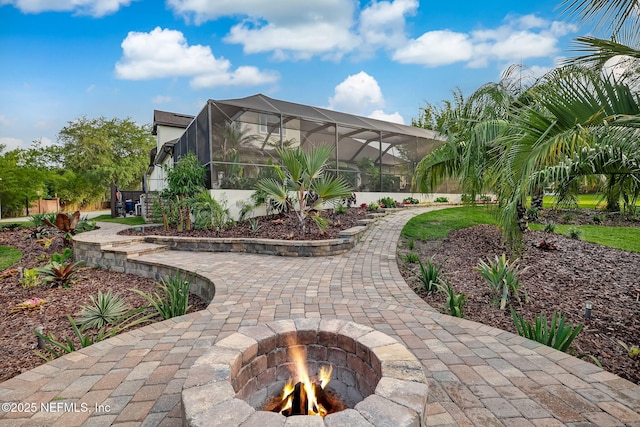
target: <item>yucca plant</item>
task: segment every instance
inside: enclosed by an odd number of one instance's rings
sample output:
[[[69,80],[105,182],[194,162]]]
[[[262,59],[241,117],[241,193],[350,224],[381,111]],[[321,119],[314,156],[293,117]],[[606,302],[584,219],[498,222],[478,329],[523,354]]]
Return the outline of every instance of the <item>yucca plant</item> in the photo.
[[[467,302],[468,296],[463,293],[456,294],[454,289],[448,281],[444,281],[439,287],[440,291],[446,294],[446,302],[445,309],[447,313],[453,316],[461,318],[463,317],[462,311]]]
[[[411,252],[403,256],[403,258],[405,263],[408,263],[412,264],[418,262],[420,262],[419,255],[415,253]]]
[[[573,239],[580,240],[582,237],[582,230],[578,228],[572,227],[567,230],[567,232],[569,237]]]
[[[111,325],[115,325],[124,318],[124,316],[128,311],[128,307],[124,299],[117,294],[112,294],[110,290],[104,294],[99,290],[96,296],[90,295],[91,305],[82,306],[79,316],[76,320],[79,326],[84,329],[97,329]]]
[[[573,341],[582,329],[584,325],[581,323],[575,326],[571,323],[566,323],[566,316],[555,311],[550,326],[545,315],[539,314],[535,320],[535,326],[525,319],[511,307],[511,315],[518,334],[519,335],[564,352],[567,352]]]
[[[189,289],[192,281],[186,278],[181,274],[170,275],[166,280],[161,278],[161,283],[158,284],[164,295],[158,293],[148,294],[136,289],[131,289],[146,299],[150,303],[150,307],[154,309],[164,320],[168,319],[186,314],[190,306],[188,305]]]
[[[420,289],[428,293],[426,294],[431,294],[437,291],[440,282],[442,278],[440,273],[444,264],[436,265],[433,261],[433,256],[427,260],[427,265],[425,266],[419,259],[418,261],[420,269],[420,273],[418,277],[422,284]]]
[[[42,281],[46,283],[53,282],[52,287],[64,286],[62,287],[69,289],[75,275],[84,264],[82,261],[76,262],[71,261],[64,263],[59,263],[52,260],[48,265],[35,269],[42,276]]]
[[[503,253],[501,257],[495,256],[495,262],[490,261],[487,263],[481,260],[475,268],[483,278],[487,281],[494,292],[501,295],[500,306],[501,310],[505,309],[510,293],[520,302],[520,298],[519,294],[520,290],[519,280],[517,276],[518,272],[517,267],[506,259],[506,254]],[[528,298],[525,291],[525,298]]]
[[[44,360],[49,361],[62,355],[76,351],[76,347],[74,343],[70,338],[66,337],[60,340],[52,333],[47,335],[37,330],[32,331],[38,337],[38,341],[42,343],[42,347],[47,353],[43,353],[38,351],[34,352]],[[67,316],[74,332],[79,341],[80,348],[86,347],[113,335],[101,329],[95,337],[92,333],[84,333],[71,316]]]

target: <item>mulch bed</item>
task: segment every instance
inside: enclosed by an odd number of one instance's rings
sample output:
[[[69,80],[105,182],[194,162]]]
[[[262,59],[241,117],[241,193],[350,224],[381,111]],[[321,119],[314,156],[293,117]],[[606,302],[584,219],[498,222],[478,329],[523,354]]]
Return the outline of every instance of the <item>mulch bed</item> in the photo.
[[[536,315],[543,313],[549,321],[556,310],[567,315],[567,320],[575,324],[584,322],[584,327],[574,342],[573,355],[590,355],[597,358],[606,370],[636,383],[640,384],[640,356],[632,359],[620,343],[630,346],[640,346],[640,253],[631,253],[540,231],[531,231],[524,235],[525,250],[518,262],[520,283],[527,291],[530,301],[519,303],[514,300],[513,307],[526,319],[534,323]],[[417,264],[405,264],[401,255],[411,252],[418,253],[423,262],[433,256],[436,264],[443,264],[443,272],[455,291],[470,296],[462,314],[465,318],[516,333],[509,309],[499,310],[499,297],[491,293],[489,286],[474,269],[480,259],[488,261],[508,251],[503,243],[500,230],[496,226],[481,225],[454,231],[443,241],[415,242],[415,248],[409,251],[406,240],[399,248],[399,266],[406,281],[416,290],[419,286]],[[445,296],[441,293],[426,295],[417,291],[424,300],[435,308],[443,310]],[[573,212],[570,220],[574,223],[589,222],[594,213]],[[567,213],[547,211],[546,218],[553,217],[559,224]],[[591,319],[585,319],[585,301],[591,301],[593,306]],[[617,218],[616,225],[635,226],[635,220],[627,221]],[[547,250],[537,247],[542,241],[547,243]]]
[[[42,242],[32,237],[33,228],[14,230],[0,230],[0,246],[11,246],[23,252],[22,259],[5,271],[6,277],[0,271],[0,351],[0,382],[45,363],[35,352],[37,340],[32,331],[39,326],[43,327],[46,334],[52,333],[61,341],[66,337],[73,338],[77,349],[79,344],[67,319],[68,315],[77,316],[82,306],[91,303],[90,296],[95,295],[100,291],[105,294],[108,290],[123,297],[132,309],[148,305],[145,299],[130,289],[138,289],[147,293],[159,291],[154,280],[98,268],[81,268],[70,290],[62,287],[53,288],[49,285],[42,284],[35,287],[25,288],[18,281],[18,277],[14,270],[19,267],[32,268],[45,265],[52,254],[62,252],[65,246],[62,236],[54,234],[47,238],[54,238],[53,244],[45,251]],[[32,298],[46,299],[47,303],[32,311],[13,311],[17,304]],[[195,295],[190,295],[191,312],[204,309],[207,305],[205,301]]]
[[[165,231],[162,227],[148,228],[142,231],[137,231],[133,229],[128,229],[119,233],[127,235],[153,235],[216,238],[238,238],[242,237],[275,239],[284,240],[322,240],[338,238],[340,231],[357,226],[359,221],[366,217],[369,212],[359,208],[348,208],[344,214],[338,214],[330,210],[322,211],[321,216],[328,222],[328,227],[324,230],[319,229],[311,219],[307,219],[305,232],[298,226],[299,222],[295,213],[283,213],[256,218],[257,230],[253,229],[249,220],[240,221],[219,230],[201,229],[178,232],[174,227]]]

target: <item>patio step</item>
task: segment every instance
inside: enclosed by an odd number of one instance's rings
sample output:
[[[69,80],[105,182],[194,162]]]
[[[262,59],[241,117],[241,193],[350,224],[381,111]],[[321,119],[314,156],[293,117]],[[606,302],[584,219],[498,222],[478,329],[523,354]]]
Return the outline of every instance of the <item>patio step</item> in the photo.
[[[106,248],[103,248],[103,251],[115,253],[120,254],[124,254],[128,257],[135,257],[164,251],[168,249],[168,245],[161,245],[152,243],[138,242],[133,242],[128,245],[118,245]]]

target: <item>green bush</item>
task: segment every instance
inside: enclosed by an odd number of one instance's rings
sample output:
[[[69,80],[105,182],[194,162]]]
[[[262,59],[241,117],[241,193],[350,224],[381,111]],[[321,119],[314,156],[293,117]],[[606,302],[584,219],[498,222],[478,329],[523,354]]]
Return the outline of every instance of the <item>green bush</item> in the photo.
[[[545,224],[544,231],[547,233],[554,233],[556,228],[556,224],[552,222],[549,222]]]
[[[567,232],[569,237],[573,239],[579,240],[583,237],[582,236],[583,233],[581,229],[574,227],[572,227],[567,230]]]
[[[564,352],[567,352],[571,344],[582,329],[584,325],[581,323],[576,326],[570,323],[566,325],[566,316],[555,311],[550,326],[546,317],[541,314],[536,317],[534,326],[528,321],[523,319],[521,315],[517,313],[511,307],[511,313],[514,324],[519,335]]]
[[[111,291],[108,291],[104,294],[99,290],[97,296],[90,295],[91,304],[86,306],[81,306],[81,311],[77,320],[78,325],[83,329],[98,329],[110,325],[115,325],[122,319],[128,310],[126,302],[118,294],[111,294]]]
[[[488,265],[481,259],[475,268],[483,278],[487,281],[494,292],[501,295],[500,309],[505,309],[510,293],[520,302],[519,292],[520,288],[519,281],[517,276],[518,272],[516,267],[506,259],[506,253],[499,257],[495,256],[495,262],[489,261]]]
[[[148,294],[136,289],[132,290],[145,298],[150,304],[150,307],[154,309],[164,320],[168,319],[186,314],[190,306],[188,305],[189,289],[192,281],[179,274],[169,276],[166,280],[162,279],[158,285],[164,295],[161,295],[155,292],[152,294]]]
[[[411,252],[404,256],[404,259],[405,263],[413,263],[420,262],[418,254]]]
[[[439,289],[439,285],[441,281],[441,272],[444,264],[436,265],[433,260],[433,256],[427,260],[427,264],[426,266],[419,260],[418,260],[420,271],[418,278],[422,284],[420,290],[424,291],[428,294],[431,294],[435,292]]]
[[[396,207],[396,203],[394,199],[390,197],[379,198],[378,203],[379,205],[384,207],[387,208],[394,208]]]
[[[444,284],[439,286],[440,291],[446,294],[446,298],[445,311],[449,314],[456,317],[462,318],[463,314],[462,312],[463,308],[466,304],[468,297],[464,293],[456,294],[453,288],[448,281],[445,281]]]
[[[447,203],[449,201],[447,197],[439,197],[434,200],[434,201],[438,203]]]

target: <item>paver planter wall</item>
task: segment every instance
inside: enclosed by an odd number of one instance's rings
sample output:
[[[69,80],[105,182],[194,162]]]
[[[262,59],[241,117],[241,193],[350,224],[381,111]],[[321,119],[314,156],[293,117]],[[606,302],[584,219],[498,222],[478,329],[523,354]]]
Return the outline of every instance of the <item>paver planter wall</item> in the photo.
[[[426,426],[426,411],[428,388],[422,365],[409,350],[392,337],[366,326],[337,319],[298,318],[242,328],[236,333],[221,340],[196,361],[189,371],[182,393],[183,425],[191,427],[201,426],[285,425],[285,420],[297,421],[293,425],[315,425],[336,426],[363,425],[411,427]],[[312,373],[319,364],[332,364],[335,377],[329,384],[335,381],[339,392],[350,408],[327,416],[324,420],[319,417],[297,416],[287,418],[279,414],[260,410],[261,404],[266,398],[279,392],[290,374],[289,367],[292,363],[288,349],[292,346],[303,347],[307,357],[307,369]]]

